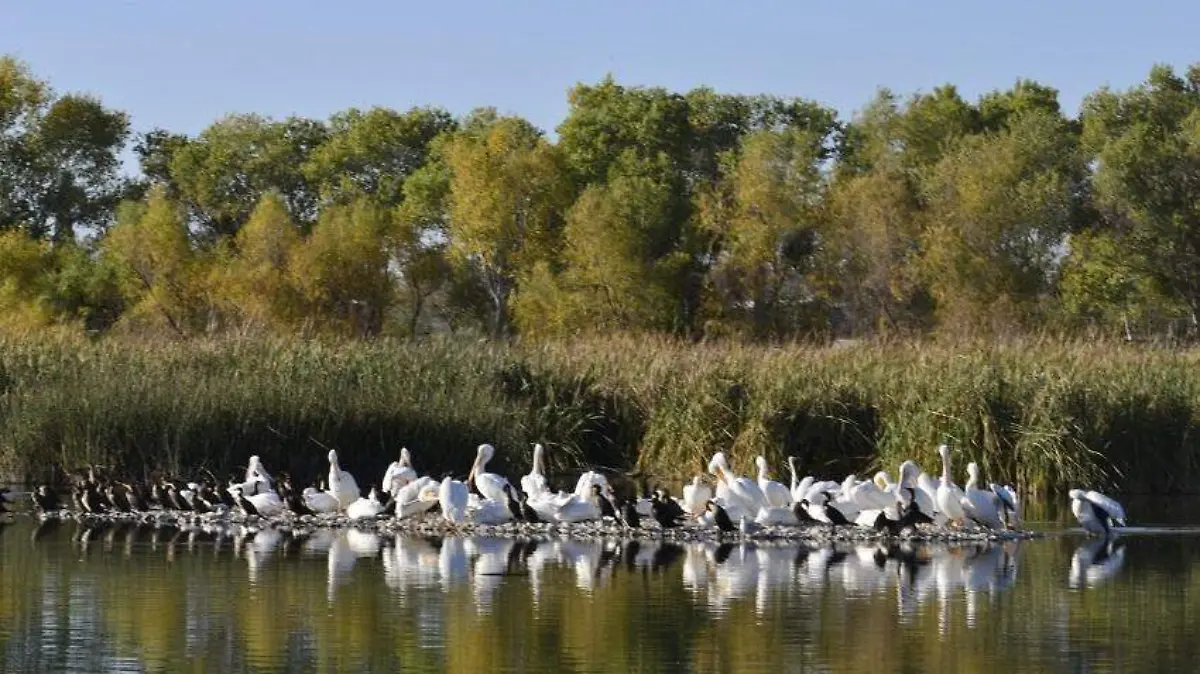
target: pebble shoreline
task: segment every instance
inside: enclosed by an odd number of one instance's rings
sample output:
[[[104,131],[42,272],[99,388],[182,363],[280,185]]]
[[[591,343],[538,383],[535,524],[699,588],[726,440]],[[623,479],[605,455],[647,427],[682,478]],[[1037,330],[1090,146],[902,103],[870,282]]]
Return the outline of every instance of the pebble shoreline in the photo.
[[[117,513],[100,515],[63,511],[31,515],[42,520],[68,520],[99,526],[110,524],[135,524],[185,529],[198,527],[272,529],[298,537],[305,537],[323,529],[355,529],[369,533],[425,537],[470,536],[503,537],[518,539],[570,539],[575,540],[620,539],[658,540],[683,543],[718,541],[788,542],[848,542],[901,541],[945,543],[996,542],[1033,539],[1044,535],[1034,531],[950,530],[924,525],[909,529],[898,535],[855,527],[840,527],[831,531],[829,525],[766,526],[752,532],[721,532],[715,528],[689,525],[664,530],[658,526],[631,528],[609,521],[597,522],[536,524],[516,522],[494,525],[472,524],[451,524],[435,513],[398,520],[391,516],[351,520],[343,515],[289,516],[269,518],[243,516],[239,514],[196,514],[156,510],[141,513]]]

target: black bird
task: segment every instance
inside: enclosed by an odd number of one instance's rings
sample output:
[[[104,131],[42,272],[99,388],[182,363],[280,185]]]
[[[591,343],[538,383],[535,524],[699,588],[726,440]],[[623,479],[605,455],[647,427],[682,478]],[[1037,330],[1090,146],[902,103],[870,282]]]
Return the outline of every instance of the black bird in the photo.
[[[634,529],[640,528],[640,515],[637,510],[635,500],[627,500],[622,507],[621,512],[623,523],[627,528]]]
[[[137,486],[126,483],[121,483],[125,490],[125,494],[128,501],[133,510],[140,512],[144,512],[149,510],[149,505],[148,500],[144,492],[144,487]]]
[[[794,503],[792,509],[794,515],[800,523],[812,523],[817,521],[809,514],[807,509],[808,503],[807,499],[802,499]]]
[[[736,531],[737,529],[726,511],[723,507],[711,500],[706,503],[706,510],[714,513],[714,521],[720,531],[726,533]]]
[[[507,485],[510,492],[510,496],[515,493],[516,495],[517,507],[520,513],[519,518],[515,509],[513,512],[514,517],[519,519],[528,523],[543,523],[542,519],[528,502],[526,495],[516,492],[512,485]],[[511,500],[509,505],[511,510],[513,506]]]
[[[132,511],[133,509],[125,495],[112,484],[108,484],[103,491],[106,498],[106,502],[114,511],[127,513]]]
[[[668,497],[664,497],[665,492],[658,490],[651,496],[651,508],[653,516],[663,529],[679,527],[686,518],[686,516],[678,504]]]
[[[31,497],[36,509],[42,512],[47,512],[61,509],[61,503],[58,494],[46,485],[41,485],[32,492]]]
[[[592,487],[594,495],[598,503],[601,513],[601,517],[609,517],[613,519],[617,519],[617,512],[612,502],[603,492],[601,485],[595,483]]]
[[[315,515],[315,512],[311,510],[301,496],[292,490],[284,499],[287,506],[292,512],[299,516],[310,515]]]
[[[525,514],[521,507],[521,504],[514,494],[514,490],[511,484],[506,484],[504,488],[508,508],[515,521],[521,522],[525,522]]]
[[[100,514],[106,512],[107,509],[104,503],[105,499],[101,494],[95,482],[89,482],[83,487],[79,498],[83,511],[89,514]]]
[[[257,508],[245,497],[240,489],[237,489],[233,495],[236,505],[242,512],[247,517],[260,515]]]

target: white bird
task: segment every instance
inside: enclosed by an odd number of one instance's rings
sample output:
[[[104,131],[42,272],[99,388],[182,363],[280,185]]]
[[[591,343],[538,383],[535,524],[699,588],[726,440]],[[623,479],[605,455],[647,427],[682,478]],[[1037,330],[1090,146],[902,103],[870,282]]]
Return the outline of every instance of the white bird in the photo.
[[[465,521],[467,516],[467,507],[469,499],[469,489],[465,483],[446,477],[440,484],[438,501],[441,507],[443,517],[453,525]]]
[[[303,489],[302,496],[305,504],[309,509],[318,514],[325,514],[337,512],[340,506],[336,498],[327,491],[320,491],[312,487]]]
[[[717,452],[709,462],[709,472],[717,476],[720,483],[724,484],[728,490],[728,495],[731,505],[738,506],[743,512],[753,514],[768,503],[759,485],[753,480],[739,476],[731,471],[727,460],[723,452]]]
[[[713,498],[713,493],[711,487],[702,482],[702,476],[695,475],[691,483],[684,486],[682,492],[684,509],[694,517],[698,517],[705,513],[707,502]]]
[[[938,510],[943,513],[952,522],[961,526],[965,521],[965,513],[961,504],[961,499],[966,495],[953,483],[951,471],[950,448],[944,444],[939,446],[938,450],[941,456],[943,468],[941,480],[936,493],[937,498],[936,502]]]
[[[282,514],[285,508],[285,504],[276,492],[271,491],[250,495],[242,494],[254,507],[260,517],[273,517]]]
[[[779,482],[769,479],[768,466],[765,456],[756,456],[756,463],[758,470],[758,485],[766,501],[763,506],[779,507],[783,508],[790,507],[793,501],[789,489]]]
[[[1125,513],[1122,507],[1114,500],[1095,491],[1086,491],[1079,489],[1072,489],[1069,493],[1072,503],[1072,512],[1086,531],[1096,534],[1111,535],[1113,526],[1125,526]]]
[[[262,464],[259,455],[252,455],[249,459],[246,474],[246,481],[249,482],[253,480],[259,481],[265,483],[267,489],[273,489],[273,480]]]
[[[1013,529],[1019,527],[1020,519],[1020,501],[1015,489],[1009,485],[1000,485],[992,483],[988,486],[992,492],[996,494],[1000,502],[1001,512],[1001,517],[1004,522],[1006,527]]]
[[[555,497],[548,512],[549,518],[545,517],[542,510],[531,504],[540,517],[549,521],[555,521],[571,523],[598,520],[601,516],[600,506],[593,499],[573,493]]]
[[[936,522],[938,514],[933,498],[924,490],[915,485],[921,470],[920,466],[912,460],[905,460],[899,468],[899,482],[896,490],[898,497],[898,504],[902,510],[913,504],[921,514]]]
[[[408,449],[402,447],[399,460],[389,464],[380,487],[394,498],[399,489],[417,479],[417,474],[411,465],[411,458]]]
[[[439,503],[440,483],[427,476],[423,476],[402,488],[395,498],[395,515],[399,520],[426,512]]]
[[[788,463],[791,476],[790,491],[793,502],[803,501],[814,480],[811,476],[806,476],[802,479],[798,480],[796,467],[797,457],[788,457]]]
[[[586,471],[580,475],[573,493],[585,499],[591,499],[594,493],[593,486],[600,485],[603,491],[607,491],[610,489],[607,479],[600,473],[593,471]]]
[[[1094,539],[1083,544],[1073,554],[1068,580],[1069,587],[1076,588],[1083,586],[1091,587],[1101,584],[1119,571],[1124,562],[1125,545],[1114,545],[1113,539]]]
[[[384,510],[384,505],[380,501],[376,490],[372,488],[367,498],[359,498],[346,507],[346,514],[348,518],[352,520],[375,517],[381,514]]]
[[[500,524],[508,522],[512,520],[513,516],[505,501],[501,501],[486,499],[480,502],[479,507],[474,510],[470,513],[470,517],[475,523],[489,525]]]
[[[546,479],[543,473],[543,458],[544,448],[542,444],[536,443],[533,448],[533,454],[530,472],[521,478],[521,487],[523,492],[529,497],[548,492],[548,488]]]
[[[1004,527],[1000,514],[1000,505],[998,496],[991,491],[979,488],[979,466],[974,462],[968,462],[968,471],[969,477],[961,503],[966,517],[977,525],[992,529],[1000,529]]]
[[[327,457],[330,465],[328,480],[329,485],[328,490],[338,501],[340,509],[344,509],[361,497],[361,493],[355,480],[349,472],[340,469],[336,450],[330,450]]]
[[[469,488],[472,484],[485,499],[504,502],[506,498],[505,486],[508,485],[508,480],[501,475],[486,472],[486,465],[493,458],[495,450],[491,444],[480,444],[477,450],[477,456],[466,481]]]

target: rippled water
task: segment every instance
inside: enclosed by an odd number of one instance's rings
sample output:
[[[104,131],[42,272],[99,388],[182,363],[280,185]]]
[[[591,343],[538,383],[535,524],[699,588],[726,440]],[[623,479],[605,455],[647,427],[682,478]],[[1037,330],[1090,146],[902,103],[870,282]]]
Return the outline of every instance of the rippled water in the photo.
[[[641,545],[614,541],[529,543],[509,540],[384,538],[351,530],[294,541],[270,530],[222,536],[203,532],[119,526],[92,530],[72,521],[40,526],[28,516],[0,526],[0,667],[5,671],[308,671],[737,672],[780,671],[1193,671],[1200,660],[1200,534],[1187,530],[1130,532],[1111,546],[1067,531],[1029,542],[958,547],[841,545],[832,548],[743,544]]]

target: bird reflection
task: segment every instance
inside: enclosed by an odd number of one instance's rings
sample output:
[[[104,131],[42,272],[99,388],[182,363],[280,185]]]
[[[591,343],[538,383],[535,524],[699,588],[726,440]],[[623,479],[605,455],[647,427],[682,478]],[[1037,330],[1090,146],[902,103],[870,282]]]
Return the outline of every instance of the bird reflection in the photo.
[[[1073,555],[1068,580],[1068,586],[1074,589],[1084,587],[1094,587],[1104,583],[1116,574],[1123,566],[1125,554],[1125,545],[1111,538],[1104,539],[1089,539],[1077,548]]]

